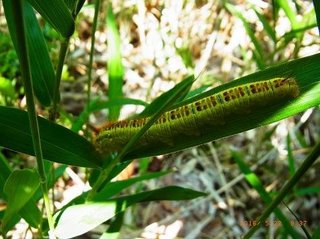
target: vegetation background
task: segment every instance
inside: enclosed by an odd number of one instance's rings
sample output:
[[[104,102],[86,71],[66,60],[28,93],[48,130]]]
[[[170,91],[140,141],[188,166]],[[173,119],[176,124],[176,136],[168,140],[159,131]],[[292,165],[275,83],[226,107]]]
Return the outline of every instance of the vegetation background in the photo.
[[[180,82],[190,74],[200,75],[190,91],[195,94],[280,63],[318,53],[320,40],[313,3],[309,1],[216,1],[212,0],[178,1],[155,0],[143,1],[100,1],[85,1],[76,19],[75,31],[68,43],[69,49],[63,67],[60,89],[61,105],[59,109],[57,122],[91,140],[95,138],[95,130],[108,121],[128,118],[133,114],[142,111],[145,105]],[[168,155],[149,157],[133,161],[116,179],[126,180],[152,172],[174,171],[160,178],[141,181],[123,191],[121,195],[130,195],[171,185],[176,185],[208,193],[208,196],[188,201],[166,201],[146,202],[129,207],[121,218],[121,231],[112,235],[119,238],[238,238],[250,229],[265,208],[269,197],[276,195],[290,176],[294,174],[319,139],[320,131],[319,109],[317,107],[282,121],[210,143]],[[286,197],[285,204],[279,207],[294,229],[300,232],[304,229],[315,236],[320,235],[320,187],[319,183],[320,165],[318,160]],[[25,91],[22,83],[19,62],[10,38],[4,13],[1,7],[0,21],[0,105],[26,109]],[[49,193],[57,210],[88,189],[88,169],[68,166]],[[37,15],[54,67],[59,63],[59,51],[62,38],[46,20]],[[257,234],[264,238],[290,238],[288,228],[272,213]],[[36,163],[34,157],[0,148],[0,156],[9,162],[11,169],[34,167]],[[39,232],[22,220],[7,234],[13,238],[35,238]],[[117,103],[108,108],[98,106],[91,111],[87,101],[94,102],[121,99],[122,95],[132,101],[122,107]],[[99,238],[108,229],[109,221],[78,238]],[[100,2],[93,55],[91,56],[95,5]],[[48,119],[51,115],[48,109],[38,104],[37,112]],[[6,202],[0,200],[1,212],[5,210]],[[112,238],[110,230],[105,238]],[[105,109],[97,111],[99,107]]]

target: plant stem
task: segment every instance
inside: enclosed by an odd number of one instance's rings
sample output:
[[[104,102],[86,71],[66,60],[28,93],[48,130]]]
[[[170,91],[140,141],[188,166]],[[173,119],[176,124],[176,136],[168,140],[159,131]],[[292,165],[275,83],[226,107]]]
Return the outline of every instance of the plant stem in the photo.
[[[28,113],[30,125],[32,139],[37,163],[37,167],[40,178],[40,183],[43,195],[44,201],[45,206],[48,218],[49,227],[52,234],[54,230],[54,221],[51,212],[50,205],[50,201],[48,195],[47,181],[44,166],[44,161],[41,146],[40,134],[38,124],[37,114],[35,108],[33,85],[30,66],[29,61],[28,48],[23,15],[22,0],[16,0],[16,7],[14,12],[13,10],[13,17],[17,23],[17,37],[19,40],[19,44],[17,44],[18,49],[20,52],[20,65],[22,77],[24,83],[26,95]],[[54,236],[50,238],[55,238]]]
[[[302,165],[300,167],[292,177],[285,185],[281,190],[280,192],[262,214],[256,226],[252,227],[243,238],[248,239],[257,231],[260,226],[268,217],[273,211],[281,202],[298,182],[300,179],[304,174],[312,165],[317,159],[319,157],[320,153],[320,143],[319,141],[315,147],[314,147],[312,151],[304,161]]]
[[[91,98],[91,93],[92,75],[92,69],[94,52],[95,38],[95,33],[97,28],[98,16],[100,5],[100,0],[95,0],[95,10],[94,14],[92,30],[91,39],[91,45],[89,62],[88,71],[88,81],[87,88],[88,86],[87,93],[87,106],[89,106]]]
[[[55,78],[55,85],[53,95],[53,105],[52,110],[50,114],[49,119],[54,122],[55,121],[58,110],[57,111],[59,101],[60,101],[59,89],[61,80],[61,77],[66,56],[69,44],[69,42],[70,38],[64,38],[61,43],[59,54],[58,64],[57,66]]]

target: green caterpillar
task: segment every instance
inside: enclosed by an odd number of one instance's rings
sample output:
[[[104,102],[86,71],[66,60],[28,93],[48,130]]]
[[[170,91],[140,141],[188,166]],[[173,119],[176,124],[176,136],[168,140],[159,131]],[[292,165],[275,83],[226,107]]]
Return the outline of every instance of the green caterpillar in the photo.
[[[165,144],[169,146],[174,146],[174,140],[177,136],[192,137],[200,136],[202,132],[219,127],[227,123],[229,117],[235,117],[240,114],[249,113],[254,108],[271,105],[279,101],[292,99],[299,95],[299,87],[295,79],[291,77],[280,77],[274,79],[245,84],[236,87],[230,88],[179,107],[163,113],[158,119],[138,141],[136,146],[144,146],[150,144]],[[134,134],[138,132],[146,123],[151,118],[147,117],[138,119],[118,121],[110,124],[102,130],[97,137],[95,143],[97,150],[105,154],[121,150]]]

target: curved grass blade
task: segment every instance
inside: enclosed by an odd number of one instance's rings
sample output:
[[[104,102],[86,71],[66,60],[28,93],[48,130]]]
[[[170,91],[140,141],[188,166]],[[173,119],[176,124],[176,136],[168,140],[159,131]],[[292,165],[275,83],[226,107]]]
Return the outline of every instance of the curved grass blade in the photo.
[[[269,22],[264,15],[259,12],[255,7],[254,10],[259,19],[263,26],[265,31],[273,41],[275,44],[277,40],[276,38],[275,29],[271,26]]]

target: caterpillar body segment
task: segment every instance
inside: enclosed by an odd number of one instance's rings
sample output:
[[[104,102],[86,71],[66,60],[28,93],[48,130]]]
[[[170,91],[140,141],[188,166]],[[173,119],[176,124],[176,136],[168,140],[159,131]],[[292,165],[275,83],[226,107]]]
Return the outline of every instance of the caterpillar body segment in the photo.
[[[164,144],[173,147],[175,139],[183,137],[198,137],[207,130],[214,130],[214,128],[227,124],[229,118],[249,113],[254,109],[266,106],[271,106],[279,101],[289,100],[299,96],[299,87],[295,79],[291,77],[285,78],[282,77],[269,80],[261,81],[242,85],[230,88],[179,107],[163,113],[158,119],[139,140],[136,147],[152,144]],[[96,147],[100,152],[105,154],[121,150],[131,137],[139,131],[150,119],[149,117],[131,120],[124,120],[111,123],[100,132],[96,139],[95,143]]]

